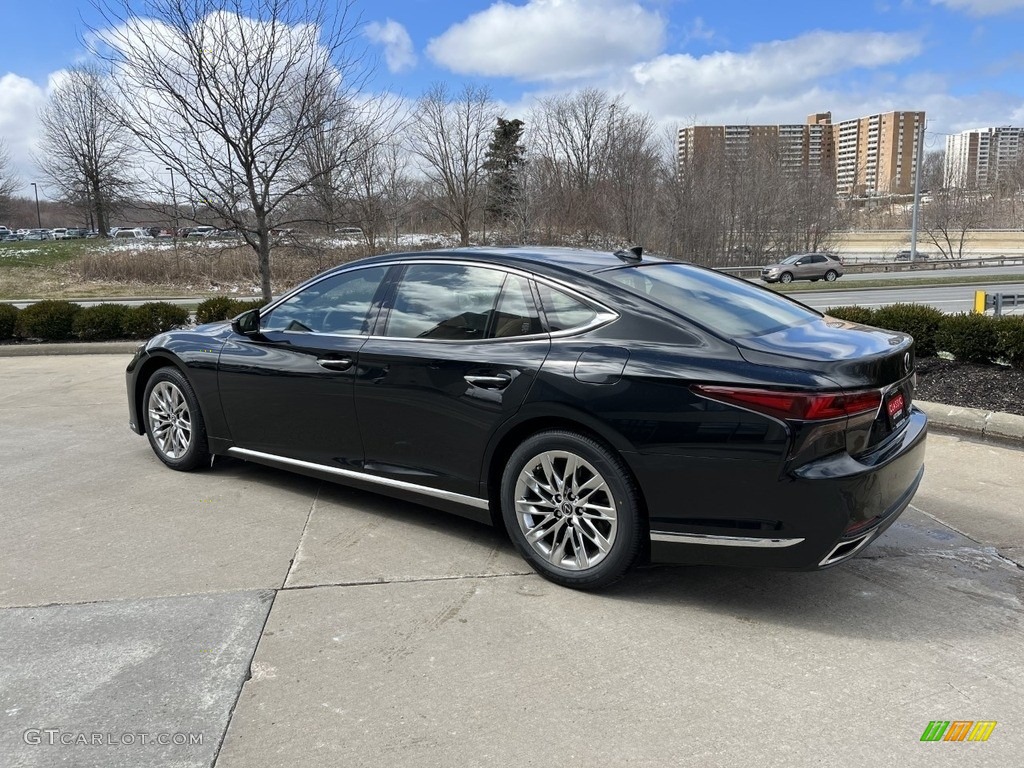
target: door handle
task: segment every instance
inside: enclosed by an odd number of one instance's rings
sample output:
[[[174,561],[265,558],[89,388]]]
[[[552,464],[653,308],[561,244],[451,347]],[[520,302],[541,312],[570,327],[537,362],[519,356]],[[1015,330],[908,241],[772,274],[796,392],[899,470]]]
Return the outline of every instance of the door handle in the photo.
[[[512,380],[512,376],[506,373],[492,375],[465,375],[464,380],[471,385],[479,388],[499,390],[508,386]]]
[[[354,362],[352,358],[348,357],[341,357],[339,358],[318,358],[316,362],[322,367],[329,370],[340,371],[347,371],[353,366]]]

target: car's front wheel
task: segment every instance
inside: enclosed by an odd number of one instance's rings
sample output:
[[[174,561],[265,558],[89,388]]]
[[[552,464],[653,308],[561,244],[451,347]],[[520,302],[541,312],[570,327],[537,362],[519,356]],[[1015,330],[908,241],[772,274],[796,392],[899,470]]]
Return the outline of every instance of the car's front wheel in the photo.
[[[779,278],[780,282],[787,284],[793,282],[793,275],[788,272],[783,272]]]
[[[836,280],[838,276],[837,272],[834,270],[829,270],[824,274],[825,281],[832,282]]]
[[[539,433],[527,439],[514,451],[505,468],[501,489],[501,504],[504,523],[514,544],[527,562],[544,577],[563,586],[584,589],[602,588],[619,579],[635,562],[640,552],[642,531],[637,490],[629,472],[620,458],[600,443],[587,436],[573,432],[557,430]]]
[[[184,374],[176,368],[166,367],[156,371],[147,382],[143,401],[146,433],[152,448],[160,460],[170,468],[181,471],[190,471],[210,462],[204,420],[194,391]]]

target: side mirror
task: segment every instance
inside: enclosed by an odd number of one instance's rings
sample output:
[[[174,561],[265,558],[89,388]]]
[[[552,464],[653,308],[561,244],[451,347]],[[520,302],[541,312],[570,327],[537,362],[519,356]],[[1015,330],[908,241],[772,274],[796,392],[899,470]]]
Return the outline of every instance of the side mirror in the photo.
[[[246,311],[234,318],[231,322],[231,327],[234,332],[248,337],[252,337],[260,335],[260,316],[258,307]]]

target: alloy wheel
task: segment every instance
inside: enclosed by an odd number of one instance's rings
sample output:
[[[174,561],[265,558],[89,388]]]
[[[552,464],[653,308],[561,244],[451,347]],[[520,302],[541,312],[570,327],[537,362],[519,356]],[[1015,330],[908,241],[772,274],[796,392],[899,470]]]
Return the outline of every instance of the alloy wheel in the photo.
[[[189,449],[193,433],[191,413],[184,393],[174,384],[168,381],[161,381],[154,386],[150,394],[148,404],[148,423],[158,449],[167,459],[181,459]]]
[[[550,450],[537,455],[527,462],[517,478],[514,498],[516,518],[526,541],[536,554],[553,566],[572,571],[582,571],[596,566],[606,558],[614,545],[618,529],[618,510],[607,482],[593,465],[575,453],[559,450]]]

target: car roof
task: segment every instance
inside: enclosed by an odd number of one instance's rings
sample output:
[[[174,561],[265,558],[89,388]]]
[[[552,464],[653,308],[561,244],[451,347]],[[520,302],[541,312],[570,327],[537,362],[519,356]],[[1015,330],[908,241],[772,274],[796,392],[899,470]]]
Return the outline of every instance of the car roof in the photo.
[[[509,247],[472,247],[380,255],[360,260],[361,265],[400,259],[404,261],[426,261],[440,258],[449,259],[462,259],[510,267],[517,266],[548,274],[593,273],[617,267],[646,263],[664,263],[672,260],[643,255],[642,260],[637,261],[616,256],[614,252],[562,247],[513,246]],[[342,269],[354,262],[338,267]]]

